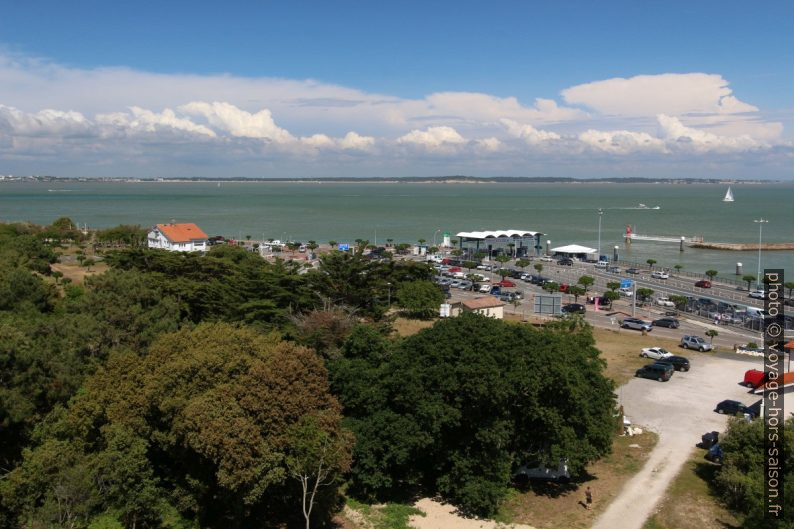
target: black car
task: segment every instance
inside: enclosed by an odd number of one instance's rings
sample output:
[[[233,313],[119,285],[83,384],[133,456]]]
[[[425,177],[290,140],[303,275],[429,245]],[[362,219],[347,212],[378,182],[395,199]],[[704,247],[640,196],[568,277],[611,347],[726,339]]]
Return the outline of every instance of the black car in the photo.
[[[665,327],[675,329],[680,326],[680,322],[676,318],[666,317],[651,321],[652,325],[658,327]]]
[[[564,305],[561,309],[562,312],[572,314],[585,314],[586,310],[585,306],[581,304],[575,303]]]
[[[635,373],[635,377],[646,378],[656,380],[660,382],[667,381],[671,378],[674,370],[672,366],[668,364],[664,364],[652,363],[653,364],[648,364],[639,369]]]
[[[563,258],[557,261],[557,265],[572,266],[574,261],[570,258]]]
[[[656,361],[656,363],[668,364],[672,365],[675,370],[680,371],[690,371],[690,364],[689,360],[685,357],[674,355],[668,357],[662,358]]]
[[[634,268],[630,268],[626,270],[626,273],[632,274],[636,275],[641,273],[640,269]]]
[[[514,279],[520,279],[521,275],[525,272],[523,272],[519,270],[511,269],[508,276]]]
[[[734,415],[738,413],[745,413],[749,414],[751,418],[755,417],[754,411],[749,407],[735,400],[725,400],[717,404],[715,410],[717,413]]]

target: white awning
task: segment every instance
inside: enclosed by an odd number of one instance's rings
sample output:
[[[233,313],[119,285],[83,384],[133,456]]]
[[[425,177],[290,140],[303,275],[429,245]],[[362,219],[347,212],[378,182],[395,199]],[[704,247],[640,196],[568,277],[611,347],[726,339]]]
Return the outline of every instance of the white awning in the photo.
[[[504,238],[519,238],[534,237],[543,233],[531,231],[510,229],[505,230],[483,231],[461,232],[457,233],[455,236],[470,239],[475,239]]]
[[[571,254],[584,254],[595,253],[598,251],[595,249],[586,247],[578,245],[572,244],[574,245],[569,245],[550,249],[551,252]]]

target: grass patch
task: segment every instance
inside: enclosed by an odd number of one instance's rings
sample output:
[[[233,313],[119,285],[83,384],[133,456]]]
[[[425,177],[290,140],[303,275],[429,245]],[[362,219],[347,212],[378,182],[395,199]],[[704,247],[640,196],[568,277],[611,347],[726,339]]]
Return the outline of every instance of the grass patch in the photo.
[[[626,329],[616,330],[593,328],[593,333],[596,343],[596,347],[602,352],[601,356],[607,361],[606,376],[614,381],[619,386],[625,383],[633,377],[636,370],[646,364],[652,361],[639,356],[641,349],[647,347],[659,346],[679,355],[679,342],[670,339],[660,338],[650,333],[644,337],[641,332]]]
[[[706,451],[698,448],[685,464],[668,489],[655,514],[646,523],[642,529],[732,529],[741,527],[741,520],[724,506],[719,501],[712,493],[710,486],[718,467],[702,459]]]
[[[82,284],[87,276],[95,275],[103,273],[109,269],[109,267],[105,262],[100,262],[93,265],[89,268],[75,264],[54,263],[50,265],[52,270],[61,272],[63,274],[63,278],[67,278],[76,284]]]
[[[641,435],[630,437],[616,437],[613,443],[613,449],[611,454],[589,466],[587,470],[589,475],[582,482],[564,485],[558,484],[533,484],[528,492],[514,490],[503,504],[495,519],[502,523],[525,523],[540,529],[584,529],[590,527],[595,519],[613,500],[627,481],[641,469],[658,440],[657,435],[651,432],[645,432]],[[593,491],[594,501],[593,510],[585,510],[584,505],[584,490],[589,485]]]
[[[398,336],[403,337],[410,336],[415,334],[422,330],[433,326],[437,319],[423,320],[415,319],[411,319],[403,317],[397,317],[394,322],[393,327]]]
[[[349,497],[346,502],[348,508],[355,511],[357,520],[353,520],[356,526],[362,526],[374,529],[410,529],[408,523],[409,518],[414,515],[426,516],[424,512],[410,505],[397,503],[388,503],[380,505],[370,505],[359,502]]]

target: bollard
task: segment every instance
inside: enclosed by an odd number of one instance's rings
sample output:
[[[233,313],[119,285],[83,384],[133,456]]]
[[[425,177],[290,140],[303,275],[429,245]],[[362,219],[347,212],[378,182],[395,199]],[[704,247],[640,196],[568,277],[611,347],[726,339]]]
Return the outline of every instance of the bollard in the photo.
[[[682,236],[681,239],[680,243],[680,247],[679,251],[682,252],[684,251],[684,245],[685,237]]]
[[[741,276],[742,274],[742,264],[741,262],[737,262],[736,265],[736,274],[737,276]]]

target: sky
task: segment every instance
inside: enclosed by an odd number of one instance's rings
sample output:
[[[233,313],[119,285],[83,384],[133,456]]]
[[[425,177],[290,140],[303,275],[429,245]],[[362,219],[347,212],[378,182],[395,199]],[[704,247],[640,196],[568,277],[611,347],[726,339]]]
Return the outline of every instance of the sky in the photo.
[[[475,2],[255,1],[132,2],[28,0],[6,4],[0,22],[0,174],[126,177],[372,177],[440,175],[614,177],[626,176],[794,179],[794,3],[765,1],[762,9],[740,1]]]

